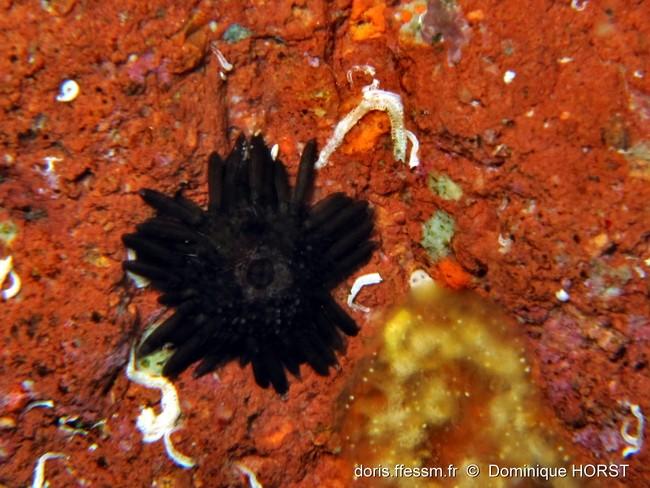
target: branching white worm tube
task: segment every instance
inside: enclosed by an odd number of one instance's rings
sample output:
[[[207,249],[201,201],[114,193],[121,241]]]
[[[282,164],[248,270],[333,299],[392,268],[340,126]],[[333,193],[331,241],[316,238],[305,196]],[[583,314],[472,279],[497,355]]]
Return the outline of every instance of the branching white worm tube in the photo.
[[[143,442],[149,443],[157,441],[162,438],[168,455],[175,463],[185,468],[192,468],[195,464],[192,459],[178,452],[174,447],[170,437],[176,427],[176,423],[181,413],[178,395],[174,385],[163,376],[156,376],[136,368],[134,350],[132,347],[126,371],[127,379],[146,387],[159,389],[161,393],[161,413],[157,415],[151,407],[142,408],[141,412],[136,421],[136,425],[143,435]]]
[[[405,129],[403,104],[399,95],[395,93],[379,89],[379,82],[375,79],[371,84],[363,88],[363,97],[360,103],[345,116],[336,126],[332,135],[320,153],[315,166],[318,170],[325,166],[333,153],[342,143],[347,133],[369,112],[377,110],[387,112],[391,125],[391,136],[393,144],[393,153],[396,160],[404,162],[406,157],[407,137],[411,140],[413,146],[409,160],[409,166],[412,168],[420,164],[417,153],[419,144],[415,135]]]

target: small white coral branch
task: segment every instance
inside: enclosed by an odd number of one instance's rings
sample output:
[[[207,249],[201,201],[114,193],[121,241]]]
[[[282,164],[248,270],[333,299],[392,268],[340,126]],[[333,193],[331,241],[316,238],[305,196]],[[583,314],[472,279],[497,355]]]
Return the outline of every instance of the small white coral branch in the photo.
[[[620,430],[621,435],[626,444],[628,444],[622,451],[623,458],[627,458],[637,453],[641,450],[643,443],[643,438],[645,422],[645,419],[642,413],[639,405],[629,403],[627,400],[621,403],[627,407],[629,407],[631,412],[637,420],[637,426],[636,433],[633,435],[629,433],[629,429],[630,423],[629,419],[625,419]]]
[[[161,412],[157,415],[151,407],[143,407],[137,419],[136,425],[143,435],[143,442],[149,443],[157,441],[162,438],[168,455],[175,463],[185,468],[192,468],[195,464],[192,459],[180,453],[174,448],[170,436],[174,431],[181,412],[177,391],[172,383],[162,376],[152,375],[145,371],[137,369],[135,363],[135,353],[132,347],[126,371],[126,375],[129,380],[148,388],[155,388],[161,391]]]
[[[358,277],[353,284],[347,299],[347,304],[351,309],[366,313],[370,312],[369,308],[359,304],[356,304],[354,301],[361,289],[365,286],[377,284],[383,281],[379,273],[370,273]]]
[[[45,477],[45,464],[48,460],[57,459],[66,459],[69,457],[63,453],[51,452],[47,452],[39,457],[35,466],[33,473],[32,488],[42,488],[47,483]]]
[[[342,143],[347,133],[368,113],[372,111],[383,111],[387,113],[391,124],[391,136],[393,144],[393,153],[396,160],[404,162],[406,157],[407,137],[411,140],[413,147],[408,165],[412,168],[419,164],[417,153],[419,144],[415,135],[406,131],[404,123],[404,110],[400,95],[395,93],[379,89],[379,82],[375,79],[371,84],[363,88],[363,97],[360,103],[345,116],[336,126],[332,135],[320,153],[315,166],[319,169],[325,166],[333,153]]]
[[[15,297],[19,292],[22,286],[20,278],[13,270],[13,259],[11,255],[3,259],[0,259],[0,288],[3,285],[7,277],[9,277],[10,283],[8,288],[2,290],[1,295],[5,301]]]

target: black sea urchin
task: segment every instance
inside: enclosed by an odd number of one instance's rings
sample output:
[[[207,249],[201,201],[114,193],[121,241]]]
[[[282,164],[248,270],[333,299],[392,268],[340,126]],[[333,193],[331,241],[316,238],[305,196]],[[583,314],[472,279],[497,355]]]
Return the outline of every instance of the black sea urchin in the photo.
[[[291,190],[284,164],[273,159],[261,136],[255,136],[249,142],[241,135],[225,162],[215,152],[210,156],[208,171],[209,203],[206,211],[179,194],[172,198],[153,190],[143,189],[140,193],[145,202],[157,211],[156,215],[137,226],[137,232],[122,236],[125,245],[137,252],[137,260],[123,262],[125,269],[151,280],[152,287],[162,292],[159,303],[175,308],[174,314],[152,332],[139,348],[139,355],[146,355],[170,342],[176,349],[163,368],[163,375],[174,376],[202,358],[193,375],[198,377],[237,357],[243,366],[251,362],[256,382],[265,389],[270,384],[281,394],[288,389],[285,369],[297,376],[300,364],[307,363],[319,374],[325,376],[336,361],[335,351],[342,351],[344,345],[339,330],[350,336],[356,335],[359,327],[329,294],[332,288],[370,258],[375,245],[369,238],[373,229],[373,218],[367,202],[354,200],[341,193],[332,194],[310,208],[306,201],[313,186],[314,166],[317,156],[315,140],[310,141],[303,151],[295,187]]]

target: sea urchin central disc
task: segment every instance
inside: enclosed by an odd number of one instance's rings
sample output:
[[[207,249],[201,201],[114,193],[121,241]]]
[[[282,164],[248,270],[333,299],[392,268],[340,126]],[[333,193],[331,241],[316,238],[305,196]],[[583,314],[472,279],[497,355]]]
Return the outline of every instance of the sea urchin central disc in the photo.
[[[294,283],[291,272],[290,265],[286,256],[279,250],[269,246],[264,246],[247,255],[240,264],[235,266],[235,278],[245,298],[249,303],[264,302],[270,298],[276,298],[290,291]]]
[[[257,289],[263,289],[267,287],[272,283],[274,276],[274,271],[273,264],[268,258],[254,258],[249,264],[247,271],[247,280],[250,285]]]
[[[319,375],[327,375],[330,367],[337,363],[335,351],[342,351],[344,346],[341,334],[356,335],[358,326],[330,295],[330,290],[369,259],[375,246],[369,239],[373,229],[373,218],[367,202],[354,200],[341,193],[332,194],[311,207],[306,203],[313,186],[314,167],[317,157],[315,141],[310,141],[303,152],[294,189],[290,187],[284,164],[273,159],[261,136],[255,136],[249,142],[241,135],[225,161],[215,153],[210,156],[208,170],[209,204],[205,210],[178,193],[173,198],[148,188],[140,191],[143,200],[157,211],[155,215],[137,226],[136,232],[122,236],[125,245],[136,252],[137,259],[124,262],[124,269],[150,279],[153,287],[161,292],[159,302],[175,309],[174,313],[151,333],[140,346],[139,355],[147,355],[170,342],[176,349],[163,368],[163,375],[174,376],[201,359],[193,374],[200,376],[233,359],[238,359],[243,366],[251,362],[256,382],[265,388],[271,385],[281,394],[288,389],[285,369],[297,376],[301,364],[308,363]]]

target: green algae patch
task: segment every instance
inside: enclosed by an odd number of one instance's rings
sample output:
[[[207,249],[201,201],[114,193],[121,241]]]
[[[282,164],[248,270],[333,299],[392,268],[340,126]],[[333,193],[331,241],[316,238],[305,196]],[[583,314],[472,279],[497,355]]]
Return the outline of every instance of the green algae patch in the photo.
[[[634,177],[650,180],[650,142],[646,141],[640,141],[629,149],[623,153],[630,166],[630,175]]]
[[[444,200],[458,201],[462,197],[463,193],[462,188],[452,180],[449,176],[442,174],[429,173],[428,178],[428,186],[430,190]]]
[[[251,30],[236,23],[229,26],[226,30],[223,35],[223,40],[230,44],[236,43],[249,38],[253,34]]]
[[[18,226],[10,220],[0,222],[0,240],[5,246],[9,247],[18,235]]]
[[[455,222],[452,216],[442,210],[437,210],[430,219],[423,224],[422,231],[423,236],[421,244],[425,249],[434,262],[446,256],[450,253],[450,243],[455,231]]]
[[[341,435],[345,440],[343,456],[358,465],[388,467],[389,472],[381,486],[413,487],[448,486],[515,487],[522,480],[490,477],[485,469],[491,463],[503,466],[540,466],[553,468],[564,467],[572,460],[553,435],[552,415],[544,408],[531,380],[522,339],[496,306],[471,293],[454,293],[428,281],[413,288],[406,302],[391,313],[384,326],[380,344],[359,368],[350,387],[345,392]],[[400,465],[429,470],[430,475],[418,478],[399,476],[394,469]],[[573,480],[551,478],[548,486],[577,486]],[[469,477],[466,470],[472,463],[482,467],[479,477]],[[448,465],[458,468],[455,476],[449,476]]]

